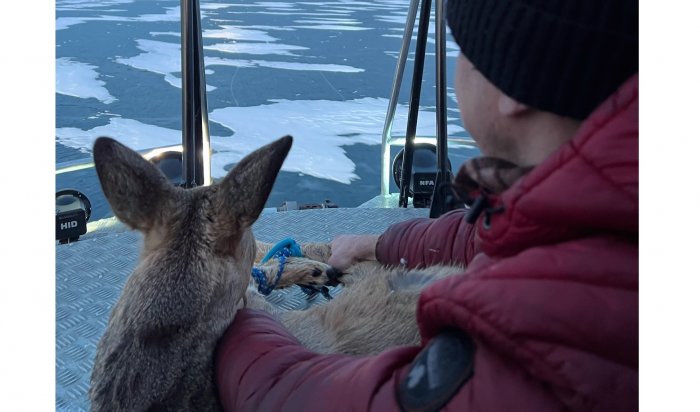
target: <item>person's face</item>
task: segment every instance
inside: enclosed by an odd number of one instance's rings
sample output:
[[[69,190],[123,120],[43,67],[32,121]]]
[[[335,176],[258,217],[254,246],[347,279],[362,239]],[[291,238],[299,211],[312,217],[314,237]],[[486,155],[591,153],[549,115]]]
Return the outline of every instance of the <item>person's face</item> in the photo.
[[[499,129],[499,124],[502,120],[498,108],[498,100],[501,92],[482,75],[461,52],[457,62],[455,78],[455,89],[463,125],[475,140],[483,155],[503,158],[507,159],[511,157],[512,145]]]

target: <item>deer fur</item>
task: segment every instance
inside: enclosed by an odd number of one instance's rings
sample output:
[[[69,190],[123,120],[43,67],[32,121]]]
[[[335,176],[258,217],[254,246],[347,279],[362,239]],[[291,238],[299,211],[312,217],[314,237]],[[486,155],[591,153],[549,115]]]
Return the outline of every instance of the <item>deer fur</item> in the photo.
[[[253,263],[268,251],[271,245],[255,241],[251,228],[264,206],[280,168],[292,144],[292,137],[286,136],[253,152],[238,163],[221,182],[205,187],[186,189],[172,186],[158,169],[135,152],[110,138],[98,138],[93,149],[96,168],[104,193],[116,216],[127,225],[142,232],[144,239],[140,258],[111,313],[106,330],[98,344],[91,379],[89,397],[93,411],[213,411],[220,410],[214,380],[214,353],[217,342],[234,318],[236,311],[244,306],[265,309],[276,317],[308,348],[325,353],[372,354],[393,346],[420,343],[415,317],[416,305],[421,289],[436,279],[462,272],[458,267],[438,267],[408,271],[401,268],[385,268],[375,262],[359,263],[343,274],[328,265],[330,245],[318,243],[302,245],[303,258],[289,258],[277,288],[284,288],[296,284],[322,286],[343,283],[346,289],[328,304],[315,306],[305,311],[282,311],[270,304],[256,291],[250,275]],[[261,267],[269,280],[273,280],[278,268],[277,260],[272,259]]]

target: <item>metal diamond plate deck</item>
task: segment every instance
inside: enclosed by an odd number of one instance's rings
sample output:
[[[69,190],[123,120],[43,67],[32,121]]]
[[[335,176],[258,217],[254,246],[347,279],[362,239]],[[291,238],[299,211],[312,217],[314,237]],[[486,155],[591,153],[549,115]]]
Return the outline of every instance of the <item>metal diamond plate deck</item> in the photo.
[[[122,287],[136,263],[142,239],[139,233],[128,230],[113,218],[89,224],[89,232],[76,243],[56,246],[56,409],[62,411],[88,411],[87,393],[92,365],[97,343],[105,328],[111,308],[118,298]],[[262,241],[275,242],[290,236],[300,242],[320,242],[329,241],[339,234],[378,234],[394,223],[416,217],[426,217],[427,209],[406,209],[356,208],[352,209],[323,209],[303,211],[276,212],[263,214],[253,227],[256,238]],[[301,309],[325,301],[320,295],[309,302],[299,288],[295,287],[287,290],[273,292],[268,299],[273,303],[287,310]],[[337,288],[330,293],[335,296],[341,289]]]

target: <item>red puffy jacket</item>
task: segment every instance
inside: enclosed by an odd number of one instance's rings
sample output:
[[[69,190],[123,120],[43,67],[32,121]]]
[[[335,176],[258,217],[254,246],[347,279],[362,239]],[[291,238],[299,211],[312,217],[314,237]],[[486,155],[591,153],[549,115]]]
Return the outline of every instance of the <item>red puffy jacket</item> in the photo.
[[[443,331],[455,327],[472,337],[476,347],[473,356],[473,374],[444,406],[444,411],[543,411],[548,410],[619,411],[638,410],[638,75],[632,77],[581,125],[575,137],[497,198],[504,212],[491,215],[490,227],[483,226],[483,215],[473,226],[465,222],[465,211],[454,211],[438,219],[418,219],[393,226],[381,236],[377,249],[378,260],[396,265],[402,259],[413,267],[445,262],[468,263],[467,273],[435,282],[421,294],[417,314],[422,340],[422,347],[399,347],[374,356],[322,355],[308,351],[280,324],[263,312],[241,309],[218,346],[216,372],[220,398],[226,410],[270,411],[275,410],[323,411],[338,410],[378,411],[399,410],[397,390],[407,378],[413,359]]]

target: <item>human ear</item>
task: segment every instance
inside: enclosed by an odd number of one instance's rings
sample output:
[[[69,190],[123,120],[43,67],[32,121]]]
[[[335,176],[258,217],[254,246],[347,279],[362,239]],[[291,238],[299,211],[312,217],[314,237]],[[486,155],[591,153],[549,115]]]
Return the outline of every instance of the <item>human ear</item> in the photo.
[[[500,114],[504,116],[518,116],[524,113],[530,109],[529,106],[523,104],[515,100],[509,96],[501,92],[500,91],[498,99],[498,109]]]

